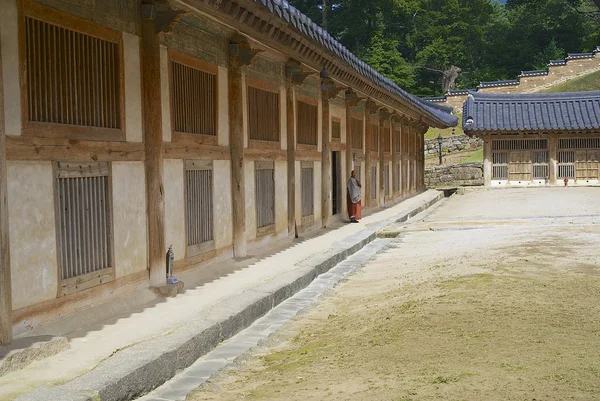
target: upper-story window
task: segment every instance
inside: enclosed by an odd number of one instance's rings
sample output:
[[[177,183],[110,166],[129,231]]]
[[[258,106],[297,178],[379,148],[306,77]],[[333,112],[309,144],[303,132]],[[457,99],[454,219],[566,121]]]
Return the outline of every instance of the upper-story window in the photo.
[[[310,104],[302,101],[297,101],[297,126],[298,144],[317,145],[317,105]]]
[[[187,56],[171,53],[171,95],[173,118],[172,116],[174,132],[217,136],[217,83],[216,66],[206,65],[200,61]]]
[[[23,73],[26,102],[24,113],[24,132],[36,135],[44,135],[61,133],[81,133],[89,135],[91,129],[105,129],[94,133],[105,133],[122,135],[122,58],[119,32],[87,22],[75,17],[26,1],[24,5]],[[89,131],[73,131],[84,126]],[[101,135],[95,135],[93,139],[102,139]]]
[[[250,140],[257,140],[277,142],[280,140],[280,110],[279,93],[277,92],[266,90],[251,86],[248,86],[248,127]]]

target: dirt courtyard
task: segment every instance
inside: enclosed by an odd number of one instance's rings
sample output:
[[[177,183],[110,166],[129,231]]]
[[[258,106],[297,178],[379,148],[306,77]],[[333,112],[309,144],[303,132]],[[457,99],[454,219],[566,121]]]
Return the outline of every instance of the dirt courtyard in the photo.
[[[223,372],[188,396],[187,400],[379,400],[402,401],[447,400],[600,400],[600,188],[539,188],[482,191],[453,196],[431,211],[422,221],[401,226],[401,235],[392,241],[392,245],[322,299],[318,305],[289,322],[266,345],[254,351],[234,368]]]

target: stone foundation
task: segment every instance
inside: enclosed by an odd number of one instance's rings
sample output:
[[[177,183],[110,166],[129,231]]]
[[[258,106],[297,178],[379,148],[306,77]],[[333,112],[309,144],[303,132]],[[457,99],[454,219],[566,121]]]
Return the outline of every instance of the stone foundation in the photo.
[[[425,183],[428,188],[442,188],[468,186],[483,186],[484,182],[483,173],[483,163],[479,162],[474,163],[470,163],[454,165],[427,167],[425,171]]]

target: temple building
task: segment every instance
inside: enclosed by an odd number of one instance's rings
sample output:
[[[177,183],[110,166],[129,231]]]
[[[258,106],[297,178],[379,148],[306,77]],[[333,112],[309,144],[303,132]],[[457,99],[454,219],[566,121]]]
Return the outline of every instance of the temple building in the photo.
[[[430,128],[456,126],[457,118],[414,97],[364,63],[313,22],[282,0],[85,0],[0,0],[0,277],[0,345],[9,343],[12,335],[77,310],[101,304],[117,296],[148,287],[159,288],[166,284],[165,253],[173,245],[175,272],[234,257],[243,257],[271,241],[321,229],[346,218],[345,184],[351,170],[356,170],[363,184],[363,205],[369,210],[399,202],[424,190],[423,134]]]
[[[570,93],[524,94],[511,95],[471,92],[464,104],[463,115],[463,127],[466,134],[484,138],[484,182],[486,186],[520,185],[524,186],[541,185],[587,185],[598,184],[599,176],[600,136],[600,91]]]

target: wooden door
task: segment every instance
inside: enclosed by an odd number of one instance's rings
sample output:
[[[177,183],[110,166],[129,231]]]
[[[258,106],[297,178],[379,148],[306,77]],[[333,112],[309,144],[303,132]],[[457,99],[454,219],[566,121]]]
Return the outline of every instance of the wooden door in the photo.
[[[509,174],[509,181],[531,181],[532,177],[532,172],[531,151],[514,151],[510,153]]]

